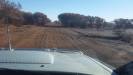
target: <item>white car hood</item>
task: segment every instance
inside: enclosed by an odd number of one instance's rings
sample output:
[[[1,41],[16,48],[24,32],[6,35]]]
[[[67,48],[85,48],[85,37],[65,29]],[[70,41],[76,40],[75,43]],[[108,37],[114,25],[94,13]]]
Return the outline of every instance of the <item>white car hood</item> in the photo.
[[[92,58],[85,55],[80,52],[64,52],[52,51],[54,52],[50,51],[51,52],[47,51],[12,51],[14,52],[6,51],[0,51],[0,68],[18,69],[21,70],[27,70],[44,71],[49,71],[66,72],[81,73],[85,74],[100,75],[112,75],[112,70],[106,66],[99,62],[93,59]]]

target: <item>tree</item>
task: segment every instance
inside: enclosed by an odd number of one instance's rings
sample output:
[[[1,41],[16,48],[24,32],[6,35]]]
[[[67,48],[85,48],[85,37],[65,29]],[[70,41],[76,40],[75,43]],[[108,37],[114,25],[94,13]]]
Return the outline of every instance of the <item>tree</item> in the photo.
[[[98,29],[104,28],[103,27],[105,23],[105,20],[102,18],[98,17],[94,17],[94,21],[93,23],[96,27]]]
[[[32,24],[43,26],[48,22],[51,22],[49,18],[46,18],[48,17],[44,14],[40,12],[37,12],[33,14],[29,12],[24,12],[19,9],[21,9],[21,5],[19,3],[17,4],[8,0],[0,0],[0,22],[6,23],[10,24],[17,25],[17,26],[22,24],[29,25],[34,25]]]
[[[50,19],[47,18],[47,16],[40,12],[37,12],[33,14],[33,20],[35,25],[43,26],[47,23],[50,22]]]
[[[55,25],[61,25],[61,22],[56,20],[53,22]]]
[[[103,24],[104,29],[110,29],[108,30],[114,29],[115,24],[113,23],[115,22],[105,22],[104,26]]]
[[[71,13],[62,13],[64,14],[60,14],[58,17],[59,21],[66,27],[76,27],[85,28],[87,25],[87,17],[83,15]]]
[[[104,24],[105,26],[106,21],[102,18],[95,16],[96,17],[92,16],[87,16],[88,21],[87,24],[88,22],[88,27],[97,28],[97,29],[102,28],[103,28]]]
[[[98,28],[96,29],[102,28],[105,23],[105,20],[103,18],[90,16],[86,16],[78,14],[70,13],[62,13],[64,14],[60,14],[58,17],[59,21],[66,27],[78,27],[82,28],[93,27]]]
[[[127,19],[123,19],[122,18],[114,20],[116,27],[115,25],[115,29],[126,29],[133,28],[132,20]]]
[[[33,15],[31,12],[22,12],[23,18],[24,19],[23,22],[24,25],[33,25],[34,24]]]
[[[20,21],[21,17],[21,14],[19,8],[20,10],[21,6],[20,4],[16,4],[13,2],[8,1],[10,0],[0,0],[0,19],[3,19],[4,21],[4,23],[11,23]],[[18,21],[13,21],[13,20],[17,20]]]

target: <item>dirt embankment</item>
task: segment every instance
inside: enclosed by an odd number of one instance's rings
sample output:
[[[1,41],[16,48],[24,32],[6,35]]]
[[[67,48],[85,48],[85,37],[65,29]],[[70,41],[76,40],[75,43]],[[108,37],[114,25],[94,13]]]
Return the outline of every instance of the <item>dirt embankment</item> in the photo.
[[[85,53],[85,54],[95,58],[97,58],[107,63],[117,67],[128,62],[133,60],[133,47],[118,40],[115,40],[101,39],[89,37],[91,35],[87,33],[90,32],[90,31],[71,28],[66,28],[48,27],[41,27],[31,26],[27,26],[19,27],[21,28],[11,26],[11,31],[12,37],[11,35],[12,41],[12,46],[15,48],[63,48],[72,49],[76,49],[80,50]],[[7,47],[6,39],[6,35],[3,33],[5,33],[4,28],[0,28],[0,47]],[[88,36],[83,36],[86,35]],[[112,37],[112,34],[111,35]]]

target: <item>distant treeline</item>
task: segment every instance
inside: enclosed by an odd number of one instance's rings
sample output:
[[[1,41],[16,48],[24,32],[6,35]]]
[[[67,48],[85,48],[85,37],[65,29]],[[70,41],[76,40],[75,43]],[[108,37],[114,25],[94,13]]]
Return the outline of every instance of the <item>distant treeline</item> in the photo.
[[[35,25],[44,26],[46,23],[51,22],[49,18],[46,18],[48,17],[44,14],[40,12],[33,13],[29,12],[21,11],[21,5],[19,3],[17,4],[13,2],[12,2],[9,0],[0,0],[0,22],[2,23],[6,23],[16,25],[18,26],[23,25]]]
[[[105,19],[95,16],[86,16],[78,14],[70,13],[65,13],[61,14],[58,16],[59,20],[62,24],[63,25],[66,27],[73,27],[88,28],[88,27],[100,29],[102,28],[111,27],[118,29],[124,29],[133,28],[133,19],[125,19],[119,18],[121,19],[116,19],[112,22],[106,22]]]
[[[60,22],[66,27],[78,27],[82,28],[93,27],[99,28],[106,24],[106,22],[103,18],[91,16],[86,16],[78,14],[70,13],[62,13],[64,14],[60,14],[58,17]]]
[[[33,25],[44,26],[48,23],[57,25],[57,24],[61,25],[65,27],[70,27],[87,28],[93,28],[100,29],[107,28],[122,29],[126,29],[133,28],[133,19],[125,19],[119,18],[121,19],[115,19],[114,21],[110,22],[108,22],[104,19],[100,17],[94,16],[87,16],[79,14],[73,13],[63,13],[59,15],[58,14],[58,19],[60,20],[51,23],[51,20],[43,13],[39,12],[33,13],[29,12],[21,11],[21,4],[12,2],[9,0],[0,0],[0,23],[7,24],[5,23],[12,24],[17,26],[26,25]]]

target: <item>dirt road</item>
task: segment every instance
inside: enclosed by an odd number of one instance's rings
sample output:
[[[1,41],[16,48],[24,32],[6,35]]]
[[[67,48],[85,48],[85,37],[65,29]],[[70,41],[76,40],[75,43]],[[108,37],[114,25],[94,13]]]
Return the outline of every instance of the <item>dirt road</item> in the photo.
[[[28,26],[24,26],[19,28],[17,27],[11,27],[12,39],[12,44],[13,48],[59,48],[76,49],[80,50],[83,52],[87,55],[91,56],[92,57],[100,59],[100,60],[112,65],[116,67],[117,67],[128,62],[133,60],[133,47],[132,47],[127,44],[125,44],[121,42],[115,40],[114,42],[112,39],[111,43],[109,40],[91,38],[87,36],[83,36],[84,33],[82,29],[81,33],[79,29],[78,32],[71,28],[62,28],[42,27]],[[4,34],[4,29],[1,28],[0,31],[0,47],[7,47],[6,38]],[[126,47],[126,48],[124,47],[125,45]],[[85,32],[86,34],[86,31]]]

